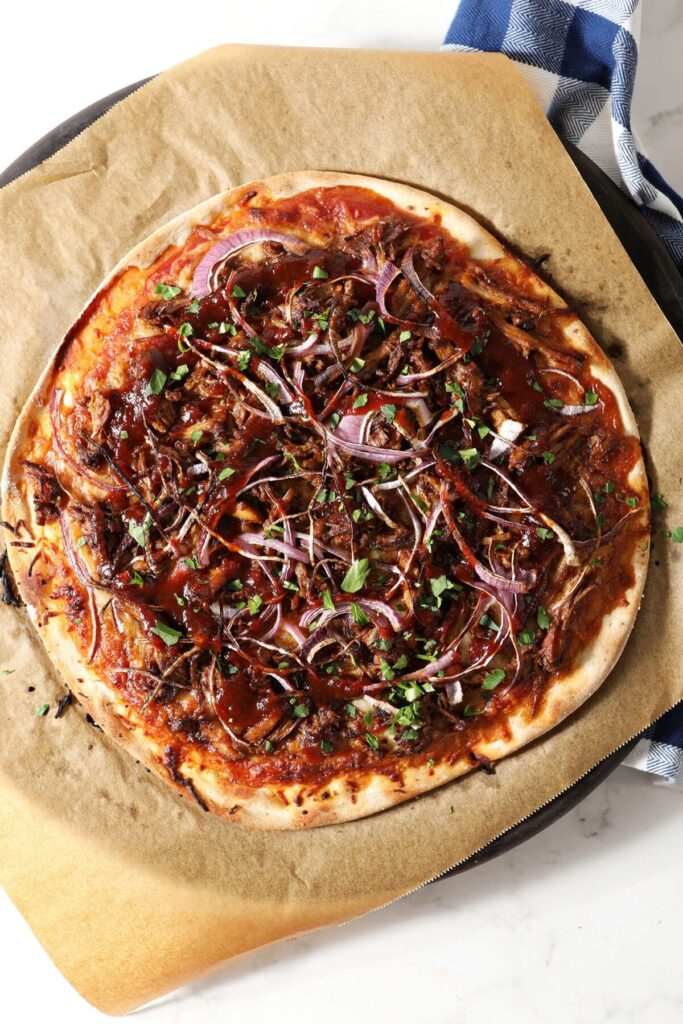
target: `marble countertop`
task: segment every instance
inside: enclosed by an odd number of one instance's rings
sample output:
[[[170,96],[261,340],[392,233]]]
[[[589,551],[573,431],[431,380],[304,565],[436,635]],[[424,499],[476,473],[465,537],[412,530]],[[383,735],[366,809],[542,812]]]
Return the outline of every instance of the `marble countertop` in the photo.
[[[393,905],[347,925],[295,939],[254,954],[136,1014],[148,1024],[209,1024],[233,1020],[342,1024],[390,1019],[403,1024],[468,1024],[503,1017],[511,1024],[678,1024],[683,1018],[683,980],[680,951],[683,940],[683,791],[659,786],[632,769],[620,768],[582,804],[535,838],[496,860],[457,877],[436,882]],[[51,127],[97,98],[222,41],[432,50],[439,45],[453,13],[451,0],[430,0],[420,6],[406,0],[370,0],[228,3],[220,0],[168,1],[161,5],[119,0],[114,18],[81,0],[65,4],[13,5],[3,15],[5,45],[0,69],[0,90],[4,100],[0,168],[5,166]],[[682,130],[683,122],[683,6],[679,0],[646,0],[633,114],[634,125],[650,157],[670,183],[683,192]],[[5,1019],[13,1024],[48,1017],[53,1024],[89,1024],[104,1017],[85,1004],[65,983],[6,896],[0,890],[0,957]]]

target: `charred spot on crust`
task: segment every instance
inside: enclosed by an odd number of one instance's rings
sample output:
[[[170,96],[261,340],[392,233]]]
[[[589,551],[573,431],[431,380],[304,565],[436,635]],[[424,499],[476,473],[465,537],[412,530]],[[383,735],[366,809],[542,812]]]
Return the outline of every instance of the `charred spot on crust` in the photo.
[[[4,604],[13,607],[21,607],[21,602],[11,570],[9,566],[7,553],[5,550],[0,557],[0,598]]]

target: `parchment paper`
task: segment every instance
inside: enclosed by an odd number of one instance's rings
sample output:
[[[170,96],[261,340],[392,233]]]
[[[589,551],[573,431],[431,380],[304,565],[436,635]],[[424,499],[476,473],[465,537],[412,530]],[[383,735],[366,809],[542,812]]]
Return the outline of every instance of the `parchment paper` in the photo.
[[[399,179],[453,199],[530,257],[552,253],[545,268],[614,358],[636,412],[651,460],[654,487],[668,496],[670,528],[683,522],[679,488],[683,361],[677,340],[512,65],[499,55],[405,54],[222,46],[167,72],[121,103],[59,153],[0,193],[3,241],[0,304],[0,438],[3,444],[46,359],[108,269],[134,244],[171,217],[218,191],[264,175],[305,168],[336,169]],[[496,776],[477,774],[374,818],[299,834],[253,834],[185,803],[89,725],[73,706],[59,721],[51,717],[62,688],[23,612],[0,607],[1,663],[13,673],[0,678],[0,878],[58,967],[86,998],[108,1013],[122,1013],[195,977],[225,959],[285,936],[342,920],[387,903],[455,864],[557,794],[683,696],[681,547],[657,536],[645,600],[632,638],[614,673],[587,706],[551,735],[500,764]],[[51,704],[50,717],[37,717],[35,708],[45,701]]]

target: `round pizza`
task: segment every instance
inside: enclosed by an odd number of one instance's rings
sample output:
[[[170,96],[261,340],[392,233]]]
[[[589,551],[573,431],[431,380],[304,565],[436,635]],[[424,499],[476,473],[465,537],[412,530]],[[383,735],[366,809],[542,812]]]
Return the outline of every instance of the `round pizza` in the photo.
[[[141,243],[110,274],[55,353],[16,425],[4,469],[3,516],[15,581],[40,636],[74,696],[110,736],[200,807],[255,827],[284,829],[348,821],[399,803],[502,758],[554,727],[598,689],[618,658],[637,613],[646,575],[649,537],[648,489],[636,423],[615,370],[580,320],[536,272],[460,209],[405,185],[353,175],[301,171],[227,191],[182,215]]]

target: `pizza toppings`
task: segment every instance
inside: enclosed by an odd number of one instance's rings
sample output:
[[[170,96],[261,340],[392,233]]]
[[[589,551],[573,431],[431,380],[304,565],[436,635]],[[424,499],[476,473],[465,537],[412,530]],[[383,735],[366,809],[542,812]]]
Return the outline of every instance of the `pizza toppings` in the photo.
[[[324,765],[377,766],[429,750],[433,758],[453,756],[524,701],[534,713],[552,676],[567,668],[629,584],[628,555],[645,526],[627,479],[640,454],[637,441],[624,435],[616,398],[562,338],[566,310],[523,296],[496,261],[478,263],[434,221],[421,221],[368,192],[340,187],[309,194],[301,218],[292,200],[245,210],[243,225],[215,244],[194,241],[182,259],[160,261],[105,343],[104,357],[92,366],[75,397],[61,381],[51,402],[52,448],[45,471],[30,467],[38,515],[57,524],[83,613],[78,628],[90,661],[113,680],[142,715],[226,758],[245,779],[319,777]]]

